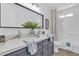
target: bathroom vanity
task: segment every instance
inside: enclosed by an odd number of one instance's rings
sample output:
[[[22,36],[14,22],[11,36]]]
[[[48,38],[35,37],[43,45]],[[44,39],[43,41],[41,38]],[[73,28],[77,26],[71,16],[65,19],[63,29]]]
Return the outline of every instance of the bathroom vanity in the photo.
[[[28,48],[26,47],[23,48],[13,52],[5,55],[6,56],[49,56],[53,55],[54,51],[54,47],[53,44],[54,46],[53,42],[50,41],[50,38],[48,38],[44,40],[37,43],[37,48],[38,50],[34,55],[30,55],[29,51],[28,53]]]
[[[26,44],[23,42],[24,38],[22,39],[13,39],[9,41],[4,43],[0,43],[0,55],[7,56],[49,56],[53,55],[54,51],[54,41],[51,41],[49,37],[42,37],[40,40],[40,37],[38,41],[37,39],[37,52],[36,53],[32,55],[28,52],[28,48]],[[25,39],[27,39],[26,37]]]

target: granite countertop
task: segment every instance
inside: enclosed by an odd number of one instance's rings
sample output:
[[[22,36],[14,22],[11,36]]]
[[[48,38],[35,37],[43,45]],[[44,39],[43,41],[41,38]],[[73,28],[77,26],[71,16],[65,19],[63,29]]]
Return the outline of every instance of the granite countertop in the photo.
[[[39,42],[46,39],[47,38],[49,38],[49,36],[40,36],[39,38],[35,37],[26,37],[18,39],[12,39],[8,41],[4,42],[0,42],[0,56],[5,55],[7,54],[15,51],[21,49],[28,46],[27,45],[27,44],[22,41],[25,40],[27,41],[29,39],[33,39],[31,38],[35,39],[36,42]]]

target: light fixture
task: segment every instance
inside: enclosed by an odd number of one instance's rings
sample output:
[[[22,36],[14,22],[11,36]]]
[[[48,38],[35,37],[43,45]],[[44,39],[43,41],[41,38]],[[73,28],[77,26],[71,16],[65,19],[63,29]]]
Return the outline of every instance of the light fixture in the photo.
[[[65,15],[65,17],[69,17],[73,16],[73,13]]]
[[[36,10],[39,11],[41,9],[37,7]]]
[[[37,7],[34,5],[32,7],[35,11]]]
[[[38,4],[36,3],[32,3],[32,7],[35,11],[39,11],[40,9]]]
[[[70,17],[74,15],[73,13],[69,13],[71,14],[61,15],[60,18]]]
[[[39,4],[35,3],[20,3],[20,4],[25,6],[26,7],[30,8],[38,12],[40,11]]]

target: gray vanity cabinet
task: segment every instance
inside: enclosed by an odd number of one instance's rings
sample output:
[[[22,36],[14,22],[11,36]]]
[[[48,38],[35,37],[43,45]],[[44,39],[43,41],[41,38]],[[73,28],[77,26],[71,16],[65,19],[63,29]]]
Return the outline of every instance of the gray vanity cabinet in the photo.
[[[54,45],[53,47],[54,43],[50,41],[50,38],[49,38],[47,39],[46,39],[42,41],[37,43],[37,52],[33,55],[32,56],[49,56],[53,55],[54,51]],[[30,53],[28,53],[28,48],[26,47],[24,48],[23,48],[19,50],[13,52],[6,55],[4,56],[31,56]]]
[[[53,49],[54,51],[53,46],[53,42],[50,41],[50,38],[49,38],[43,41],[43,56],[49,56],[53,55]]]
[[[53,44],[54,46],[53,42],[50,41],[50,38],[46,39],[42,41],[37,43],[38,51],[33,55],[36,56],[49,56],[53,55],[54,51],[53,53],[54,49],[54,48]]]

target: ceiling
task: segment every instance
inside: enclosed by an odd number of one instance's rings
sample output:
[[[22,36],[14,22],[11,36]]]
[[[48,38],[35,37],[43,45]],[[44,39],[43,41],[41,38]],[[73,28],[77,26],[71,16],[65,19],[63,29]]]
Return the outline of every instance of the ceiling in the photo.
[[[39,5],[45,6],[49,8],[55,9],[55,8],[59,9],[69,6],[78,5],[78,3],[39,3]]]

